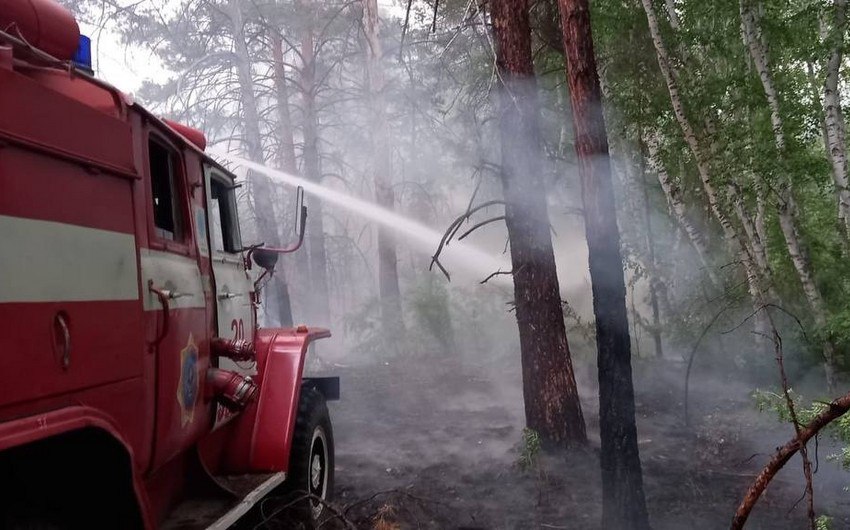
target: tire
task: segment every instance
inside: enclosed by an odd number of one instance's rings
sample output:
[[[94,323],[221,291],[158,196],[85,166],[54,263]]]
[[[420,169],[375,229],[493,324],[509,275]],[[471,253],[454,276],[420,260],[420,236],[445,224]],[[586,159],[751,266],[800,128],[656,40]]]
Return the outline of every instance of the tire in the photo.
[[[313,387],[302,387],[298,408],[290,457],[289,474],[285,483],[287,491],[296,499],[303,496],[307,492],[320,498],[324,501],[330,501],[333,496],[334,474],[334,447],[332,425],[324,396]],[[311,499],[304,499],[294,506],[296,517],[310,527],[320,523],[328,517],[328,510],[322,503]]]

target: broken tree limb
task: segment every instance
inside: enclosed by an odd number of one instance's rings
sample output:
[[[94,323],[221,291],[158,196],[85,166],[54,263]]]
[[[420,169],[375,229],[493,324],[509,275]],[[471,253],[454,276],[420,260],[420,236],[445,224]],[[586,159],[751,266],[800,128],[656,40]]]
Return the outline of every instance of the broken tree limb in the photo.
[[[438,260],[443,250],[455,236],[465,221],[468,221],[472,215],[481,210],[494,205],[504,205],[506,202],[499,200],[490,200],[473,207],[471,201],[465,213],[455,219],[449,226],[445,232],[432,259],[429,269],[430,271],[436,264],[450,282],[450,275]],[[475,229],[482,225],[476,225],[461,237],[461,239],[466,236]],[[478,188],[476,186],[476,190],[473,195],[473,200]],[[502,220],[505,217],[501,216]]]
[[[801,430],[798,435],[777,450],[771,459],[754,480],[737,510],[731,523],[730,530],[742,530],[754,506],[774,476],[790,459],[796,453],[813,437],[819,433],[823,428],[846,413],[850,410],[850,391],[848,393],[832,401],[823,412],[819,414]]]
[[[458,241],[462,240],[473,232],[477,229],[491,223],[505,220],[505,215],[494,217],[478,223],[469,229],[458,237]]]

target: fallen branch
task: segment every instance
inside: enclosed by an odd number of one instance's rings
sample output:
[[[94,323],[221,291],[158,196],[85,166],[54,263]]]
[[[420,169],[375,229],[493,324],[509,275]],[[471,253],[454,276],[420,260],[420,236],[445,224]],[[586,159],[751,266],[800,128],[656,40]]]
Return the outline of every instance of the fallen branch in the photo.
[[[850,410],[850,391],[848,393],[832,401],[824,411],[819,414],[801,430],[798,435],[777,450],[772,458],[755,479],[738,508],[731,524],[730,530],[742,530],[754,506],[774,476],[811,438],[815,436],[826,426],[846,413]]]
[[[320,524],[322,526],[335,520],[341,521],[346,530],[357,530],[353,522],[348,519],[344,513],[331,503],[316,495],[308,493],[306,493],[275,509],[267,516],[262,513],[262,506],[260,515],[264,518],[258,524],[253,527],[253,530],[257,530],[271,522],[279,515],[288,509],[308,499],[316,502],[324,506],[333,516]],[[269,501],[276,498],[271,497],[265,500]]]

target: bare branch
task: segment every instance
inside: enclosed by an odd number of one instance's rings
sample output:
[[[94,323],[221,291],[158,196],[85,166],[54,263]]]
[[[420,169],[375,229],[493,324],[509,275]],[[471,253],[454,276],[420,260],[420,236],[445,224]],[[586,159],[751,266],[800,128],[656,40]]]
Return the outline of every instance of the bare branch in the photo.
[[[457,238],[458,242],[462,240],[473,232],[477,229],[492,223],[500,221],[505,220],[506,216],[503,215],[501,216],[494,217],[478,223],[465,232]]]
[[[484,284],[494,277],[501,275],[513,275],[513,270],[507,271],[497,270],[489,275],[481,281],[478,283],[483,285]]]

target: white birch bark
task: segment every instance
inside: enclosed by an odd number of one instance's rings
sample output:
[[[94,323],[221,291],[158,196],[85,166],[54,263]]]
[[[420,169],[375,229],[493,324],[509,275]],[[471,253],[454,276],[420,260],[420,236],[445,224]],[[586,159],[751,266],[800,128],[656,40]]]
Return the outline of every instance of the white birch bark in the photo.
[[[645,134],[644,139],[647,146],[650,169],[655,172],[677,224],[683,230],[696,254],[699,261],[714,286],[719,288],[720,282],[707,259],[708,252],[704,235],[701,229],[689,217],[681,189],[668,172],[661,161],[659,154],[659,140],[655,134]]]
[[[827,145],[831,160],[833,180],[838,198],[838,214],[846,234],[850,234],[850,190],[848,186],[845,126],[839,88],[839,78],[844,52],[844,33],[846,29],[846,14],[847,0],[834,0],[833,5],[834,11],[833,25],[828,34],[828,38],[831,49],[829,58],[826,65],[823,99]]]
[[[769,278],[771,272],[768,259],[766,248],[763,240],[758,232],[756,225],[749,213],[744,203],[744,198],[740,191],[739,187],[733,183],[727,184],[729,197],[734,207],[736,215],[744,230],[749,241],[752,254],[761,273],[762,277]]]
[[[823,297],[814,279],[814,267],[805,251],[796,213],[796,205],[792,180],[783,174],[779,177],[780,199],[777,208],[780,225],[787,248],[816,325],[819,329],[827,324],[827,312]],[[748,0],[741,0],[739,4],[742,22],[744,42],[756,67],[770,109],[775,145],[783,167],[786,160],[784,125],[779,103],[779,96],[773,81],[768,52],[762,33],[758,14],[759,4]],[[824,345],[823,353],[829,386],[833,386],[832,375],[835,367],[834,346],[827,340]]]
[[[652,0],[641,0],[647,19],[660,70],[665,80],[674,113],[685,140],[695,159],[698,171],[711,211],[723,230],[724,236],[743,265],[754,310],[757,312],[756,323],[757,332],[765,331],[764,319],[760,316],[766,300],[757,268],[746,242],[740,236],[720,205],[718,194],[712,182],[708,159],[686,114],[668,51],[663,41]]]
[[[670,25],[674,31],[678,31],[681,26],[681,22],[677,11],[676,10],[676,4],[675,0],[665,0],[665,7],[667,11]]]

